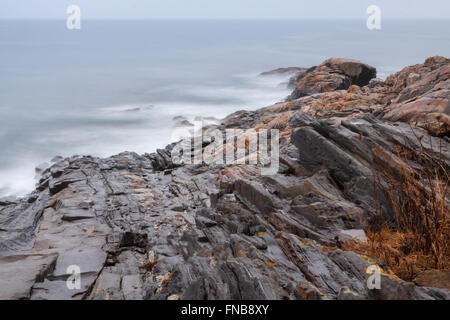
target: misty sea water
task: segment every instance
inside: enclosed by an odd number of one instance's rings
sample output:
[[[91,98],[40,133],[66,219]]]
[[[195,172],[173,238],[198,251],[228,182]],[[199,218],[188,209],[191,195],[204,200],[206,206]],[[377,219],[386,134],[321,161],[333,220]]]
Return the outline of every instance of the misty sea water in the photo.
[[[47,162],[56,155],[69,156],[76,154],[106,157],[123,151],[152,152],[170,142],[174,126],[173,118],[181,115],[191,121],[198,116],[212,116],[220,118],[240,109],[254,109],[270,105],[285,98],[291,92],[281,84],[288,79],[279,77],[258,77],[259,72],[290,66],[311,67],[330,57],[345,57],[357,59],[376,67],[382,79],[408,65],[422,63],[427,57],[435,55],[450,56],[450,21],[383,21],[382,30],[373,31],[367,30],[365,21],[335,21],[221,20],[183,21],[179,20],[143,21],[82,21],[82,30],[68,30],[64,21],[12,21],[0,21],[0,195],[22,195],[34,189],[34,168],[42,162]]]

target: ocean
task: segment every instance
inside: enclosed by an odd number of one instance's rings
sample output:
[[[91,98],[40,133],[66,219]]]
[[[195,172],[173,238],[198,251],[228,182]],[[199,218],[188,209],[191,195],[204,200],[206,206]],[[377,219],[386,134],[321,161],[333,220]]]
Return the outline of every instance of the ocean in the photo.
[[[284,99],[291,92],[283,85],[287,77],[259,77],[259,73],[281,67],[311,67],[330,57],[345,57],[357,59],[376,67],[381,78],[412,64],[421,63],[429,56],[450,54],[450,21],[383,21],[382,30],[369,31],[365,21],[224,20],[180,21],[176,20],[130,21],[82,21],[82,30],[67,30],[65,21],[0,21],[0,196],[21,196],[33,190],[35,182],[35,167],[44,162],[49,162],[54,156],[89,155],[106,157],[123,151],[152,152],[170,143],[175,124],[174,117],[181,116],[192,122],[197,116],[209,116],[221,118],[237,110],[264,107]]]

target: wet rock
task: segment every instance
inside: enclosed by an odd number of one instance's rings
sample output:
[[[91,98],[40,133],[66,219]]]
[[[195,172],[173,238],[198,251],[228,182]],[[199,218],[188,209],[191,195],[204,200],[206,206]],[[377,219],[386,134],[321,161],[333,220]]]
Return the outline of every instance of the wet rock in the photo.
[[[234,183],[234,187],[236,194],[240,199],[242,201],[247,204],[248,207],[252,208],[256,208],[265,214],[268,214],[275,209],[275,205],[272,200],[272,197],[266,189],[260,185],[256,183],[248,181],[242,180],[238,180]]]
[[[4,197],[0,198],[0,206],[6,206],[10,205],[17,204],[18,200],[16,197],[12,196],[7,196],[9,197]]]
[[[450,170],[450,149],[448,140],[431,136],[425,131],[409,123],[393,122],[382,119],[385,111],[446,92],[444,70],[448,60],[437,57],[396,74],[384,82],[373,80],[375,69],[358,62],[332,58],[318,67],[299,72],[297,92],[304,90],[304,97],[254,111],[238,111],[208,129],[244,128],[278,128],[280,132],[280,170],[272,176],[260,176],[258,166],[242,164],[230,166],[174,165],[171,156],[175,143],[150,154],[122,153],[108,158],[82,157],[58,158],[51,167],[43,170],[36,190],[24,199],[0,200],[0,297],[7,299],[151,299],[155,300],[202,299],[449,299],[449,291],[441,286],[446,277],[423,275],[416,280],[422,287],[383,275],[381,290],[367,290],[369,263],[356,253],[339,250],[325,252],[322,246],[335,246],[348,239],[364,241],[366,227],[374,212],[374,195],[383,204],[382,209],[387,218],[393,215],[388,201],[380,196],[371,179],[372,173],[382,167],[395,173],[401,160],[395,156],[401,146],[418,156],[423,149],[428,155],[438,156],[433,146],[440,146],[442,166]],[[77,264],[82,274],[81,289],[68,290],[66,283],[72,266]],[[412,164],[420,169],[420,160]],[[209,138],[202,147],[211,143]]]
[[[436,289],[424,289],[417,287],[412,283],[401,281],[388,276],[382,275],[380,289],[368,290],[367,294],[369,299],[378,300],[432,300],[441,297],[437,299],[446,299],[450,298],[449,292],[444,290]]]
[[[337,300],[364,300],[364,297],[352,291],[347,287],[342,287],[337,297]]]
[[[399,121],[411,123],[428,130],[436,135],[444,135],[448,134],[450,126],[450,112],[449,108],[450,90],[450,62],[428,74],[424,75],[419,79],[419,74],[410,74],[407,78],[406,82],[407,87],[401,91],[394,104],[388,107],[383,118],[393,121]],[[410,77],[414,75],[414,82]]]
[[[83,298],[83,293],[87,291],[92,283],[95,281],[96,276],[87,274],[80,277],[80,288],[78,289],[76,288],[72,289],[67,286],[67,280],[55,280],[51,281],[45,278],[43,282],[36,282],[32,289],[31,300],[79,300]]]
[[[79,171],[71,172],[64,173],[64,170],[59,168],[54,170],[53,171],[52,175],[54,176],[49,182],[49,190],[51,195],[53,195],[68,187],[71,184],[76,182],[85,180],[85,176],[80,172]]]
[[[60,278],[65,279],[71,275],[71,273],[68,273],[68,267],[74,265],[78,266],[80,270],[82,275],[91,273],[96,274],[101,270],[105,262],[106,258],[106,253],[102,250],[98,248],[92,247],[93,248],[86,247],[88,248],[74,248],[64,252],[60,254],[57,260],[55,268],[51,275],[51,278]]]
[[[365,234],[364,230],[360,229],[351,229],[347,230],[342,230],[341,233],[342,234],[344,238],[348,238],[354,241],[361,242],[366,242],[367,240],[366,234]]]
[[[146,248],[148,244],[148,236],[147,234],[143,234],[131,232],[126,232],[121,235],[120,243],[119,241],[119,247],[122,248],[127,247],[131,247]]]
[[[40,176],[50,165],[47,163],[43,163],[39,165],[35,168],[35,177],[40,177]]]
[[[194,125],[184,117],[182,116],[177,116],[173,118],[174,123],[175,121],[175,126],[181,127],[185,126],[189,127],[193,127]]]
[[[0,227],[3,232],[0,232],[0,255],[6,255],[24,253],[28,253],[32,246],[35,240],[34,236],[44,210],[45,203],[47,196],[45,192],[41,193],[42,200],[31,203],[27,201],[18,201],[17,203],[11,204],[5,207],[0,207]]]
[[[370,66],[355,60],[347,59],[338,59],[334,58],[327,60],[320,65],[316,67],[308,69],[304,74],[299,77],[296,87],[294,91],[288,99],[292,100],[317,93],[338,90],[347,90],[352,84],[360,86],[364,86],[368,84],[371,79],[376,77],[376,69]]]
[[[370,181],[371,171],[366,167],[351,153],[347,153],[334,142],[329,140],[318,132],[310,127],[303,127],[294,132],[292,138],[294,143],[300,151],[299,156],[300,163],[308,170],[314,172],[324,168],[328,169],[335,182],[342,188],[347,195],[351,196],[360,203],[366,203],[367,207],[372,205],[371,200],[373,200],[373,181]]]
[[[372,88],[383,87],[385,85],[385,81],[379,78],[374,78],[370,80],[368,84],[368,87],[374,89]]]
[[[91,219],[95,218],[95,213],[91,211],[81,210],[61,210],[62,215],[63,213],[62,220],[69,221],[74,221],[87,219]]]
[[[280,68],[265,72],[261,73],[260,76],[283,75],[288,74],[292,74],[307,70],[306,69],[306,68],[293,67],[289,67],[287,68]]]
[[[297,284],[297,286],[295,290],[296,297],[300,300],[321,300],[322,296],[318,289],[308,282],[306,281],[302,281]]]
[[[196,221],[197,225],[201,228],[210,228],[216,226],[217,224],[216,222],[206,217],[202,216],[196,216]]]
[[[407,81],[411,74],[419,75],[419,78],[432,72],[450,63],[450,59],[443,57],[439,56],[435,56],[426,59],[424,63],[411,66],[407,66],[400,71],[387,77],[386,81],[386,85],[390,87],[394,92],[399,93],[409,85],[411,84],[411,80]],[[416,78],[418,76],[413,76]]]
[[[49,161],[52,163],[56,163],[61,161],[65,159],[61,156],[56,156],[54,157]]]
[[[151,153],[153,154],[147,155],[151,162],[153,170],[163,171],[168,169],[172,169],[177,167],[177,165],[173,163],[171,157],[171,153],[173,149],[175,146],[175,144],[170,144],[172,145],[168,145],[165,149],[158,149],[156,153]]]
[[[253,111],[238,111],[228,116],[224,119],[221,121],[222,125],[226,128],[230,128],[247,129],[253,127],[259,117],[258,113]]]

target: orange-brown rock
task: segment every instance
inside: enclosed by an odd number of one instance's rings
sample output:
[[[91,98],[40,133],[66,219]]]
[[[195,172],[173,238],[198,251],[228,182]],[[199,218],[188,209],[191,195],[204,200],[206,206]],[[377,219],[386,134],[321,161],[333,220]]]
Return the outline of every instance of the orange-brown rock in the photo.
[[[394,104],[390,105],[386,110],[385,119],[393,121],[400,121],[410,123],[426,129],[435,135],[444,134],[448,134],[450,127],[450,104],[449,100],[450,96],[450,61],[448,58],[444,64],[443,60],[438,59],[440,67],[429,73],[421,75],[419,80],[415,81],[400,92]],[[404,78],[403,74],[399,79]]]
[[[350,118],[359,113],[370,112],[382,117],[386,120],[406,122],[425,129],[434,135],[448,135],[450,128],[450,59],[443,57],[438,56],[428,58],[424,63],[407,67],[383,80],[375,78],[376,72],[374,68],[353,60],[341,59],[329,59],[317,67],[310,68],[306,73],[300,75],[295,90],[289,98],[286,104],[273,106],[273,110],[284,111],[302,111],[314,116],[326,116],[336,118]]]
[[[261,167],[250,164],[180,164],[171,157],[179,142],[151,154],[122,153],[108,158],[77,156],[61,159],[40,173],[37,189],[23,199],[0,199],[0,299],[73,299],[226,300],[337,299],[341,300],[372,299],[430,299],[450,300],[449,273],[431,271],[418,276],[415,284],[383,276],[381,290],[367,290],[367,267],[375,263],[386,271],[389,263],[376,256],[360,256],[357,251],[329,250],[324,253],[323,248],[338,247],[347,239],[358,239],[380,214],[389,222],[395,218],[390,199],[379,192],[376,178],[390,172],[394,175],[407,165],[419,172],[430,161],[423,161],[422,153],[432,159],[439,159],[440,168],[450,172],[450,144],[448,139],[430,136],[423,130],[412,125],[380,119],[387,112],[429,99],[436,107],[430,114],[425,107],[421,112],[438,117],[449,116],[440,99],[448,99],[447,63],[445,58],[435,57],[392,76],[389,81],[373,79],[364,85],[373,74],[371,68],[351,60],[332,59],[313,69],[299,83],[317,93],[254,111],[238,111],[205,130],[248,129],[280,129],[279,171],[267,176],[259,174]],[[68,291],[66,280],[70,275],[66,266],[77,264],[83,272],[82,288]],[[218,151],[238,145],[238,141],[251,142],[245,132],[232,141],[225,139]],[[214,143],[209,137],[204,142],[203,152]],[[398,156],[401,150],[408,150],[408,160]],[[395,247],[385,252],[399,256]],[[417,187],[418,193],[428,195],[422,187]]]
[[[292,100],[313,94],[338,90],[347,89],[352,85],[364,86],[368,84],[371,79],[376,77],[376,69],[368,65],[352,59],[332,58],[327,60],[320,65],[309,69],[297,79],[297,84],[295,89],[290,98]]]
[[[418,64],[411,66],[405,67],[400,71],[387,77],[386,84],[390,87],[392,91],[399,93],[413,82],[413,78],[420,77],[429,73],[449,63],[450,59],[444,57],[438,56],[434,56],[436,57],[431,57],[425,60],[424,64]]]

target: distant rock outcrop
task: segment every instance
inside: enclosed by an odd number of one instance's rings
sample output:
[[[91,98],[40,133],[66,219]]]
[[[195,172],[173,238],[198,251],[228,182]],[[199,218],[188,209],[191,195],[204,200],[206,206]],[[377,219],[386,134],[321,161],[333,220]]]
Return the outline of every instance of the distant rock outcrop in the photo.
[[[297,99],[311,94],[327,92],[337,90],[343,90],[347,89],[352,85],[364,86],[368,84],[371,79],[376,77],[376,69],[368,65],[355,60],[347,59],[333,58],[327,60],[320,65],[309,69],[303,74],[296,79],[297,83],[294,91],[289,98],[291,100]]]
[[[306,68],[294,67],[289,67],[285,68],[280,68],[265,72],[261,73],[260,76],[264,76],[281,75],[290,75],[305,71],[306,71]]]

